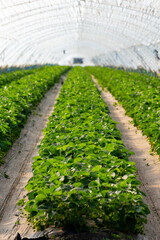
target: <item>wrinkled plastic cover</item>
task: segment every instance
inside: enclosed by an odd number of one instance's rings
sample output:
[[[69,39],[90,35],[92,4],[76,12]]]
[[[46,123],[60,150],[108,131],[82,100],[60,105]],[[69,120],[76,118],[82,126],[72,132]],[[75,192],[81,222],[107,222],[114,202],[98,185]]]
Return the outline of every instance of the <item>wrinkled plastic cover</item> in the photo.
[[[73,57],[83,57],[85,64],[114,65],[116,66],[135,67],[139,66],[158,71],[160,63],[160,1],[154,0],[0,0],[0,65],[20,65],[41,63],[39,64],[49,63],[72,64]]]

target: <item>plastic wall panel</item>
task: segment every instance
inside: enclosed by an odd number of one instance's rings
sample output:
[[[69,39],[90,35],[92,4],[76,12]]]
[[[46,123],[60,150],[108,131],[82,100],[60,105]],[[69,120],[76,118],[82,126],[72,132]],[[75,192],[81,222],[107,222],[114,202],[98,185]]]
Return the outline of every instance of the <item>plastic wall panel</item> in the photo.
[[[104,66],[106,65],[110,65],[120,67],[118,66],[123,66],[127,68],[133,68],[142,67],[148,70],[156,71],[159,72],[160,70],[160,59],[157,58],[154,53],[154,51],[156,48],[160,54],[160,43],[159,45],[155,45],[145,46],[144,45],[138,46],[133,47],[116,52],[117,51],[111,52],[109,53],[111,54],[103,54],[93,58],[94,59],[92,59],[95,64],[99,65],[99,64]],[[158,53],[159,57],[160,57],[160,56]]]
[[[92,59],[95,64],[136,67],[141,66],[155,70],[159,70],[159,60],[154,51],[159,51],[160,29],[160,2],[156,0],[63,0],[0,0],[0,65],[6,65],[44,63],[51,63],[64,62],[63,58],[68,59],[74,56],[82,56],[89,59]],[[63,50],[67,51],[64,57]]]

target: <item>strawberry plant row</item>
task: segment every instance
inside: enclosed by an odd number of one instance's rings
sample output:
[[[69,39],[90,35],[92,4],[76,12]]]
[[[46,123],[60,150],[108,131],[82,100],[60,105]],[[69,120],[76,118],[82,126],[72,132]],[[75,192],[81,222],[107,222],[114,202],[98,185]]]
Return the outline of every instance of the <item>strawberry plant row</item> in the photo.
[[[1,74],[0,77],[0,88],[5,85],[10,83],[10,82],[18,80],[23,77],[30,74],[34,74],[35,72],[41,70],[39,69],[43,69],[43,67],[42,67],[38,69],[35,69],[23,70],[19,70],[12,72],[6,73],[6,72]]]
[[[24,208],[28,215],[28,220],[32,222],[33,226],[38,229],[43,229],[51,225],[79,231],[90,228],[88,223],[91,219],[97,227],[105,227],[120,230],[126,232],[143,233],[143,223],[146,222],[146,217],[149,212],[148,208],[143,202],[142,197],[142,193],[139,189],[140,183],[136,178],[136,170],[133,162],[128,161],[128,157],[131,153],[125,148],[121,139],[121,133],[116,129],[116,124],[109,116],[108,108],[102,99],[100,94],[90,76],[83,68],[77,67],[71,70],[63,86],[52,115],[47,126],[44,131],[45,135],[39,147],[39,156],[34,158],[33,169],[33,176],[26,187],[28,191],[28,200],[23,199],[19,201],[19,206],[24,205]]]
[[[160,156],[160,82],[159,78],[150,77],[144,74],[133,73],[120,70],[111,69],[107,68],[95,67],[87,67],[87,70],[94,75],[97,79],[100,85],[104,88],[106,87],[116,98],[122,105],[125,109],[127,114],[132,117],[135,125],[148,137],[151,144],[153,150],[157,152]]]
[[[11,82],[8,86],[5,86],[0,89],[0,140],[1,138],[0,145],[0,159],[3,158],[6,152],[13,143],[14,140],[18,137],[21,130],[27,118],[27,115],[31,113],[31,109],[41,100],[47,90],[59,79],[60,75],[68,69],[67,67],[61,67],[44,67],[43,70],[38,70],[33,74],[24,77],[16,81]]]

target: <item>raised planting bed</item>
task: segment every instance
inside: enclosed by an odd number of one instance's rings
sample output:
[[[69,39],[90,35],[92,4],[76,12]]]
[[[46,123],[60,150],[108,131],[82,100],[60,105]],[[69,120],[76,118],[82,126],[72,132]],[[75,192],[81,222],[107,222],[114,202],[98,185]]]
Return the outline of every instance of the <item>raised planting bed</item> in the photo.
[[[21,78],[30,74],[33,74],[37,72],[37,70],[40,71],[38,70],[45,68],[43,67],[42,67],[38,69],[36,69],[38,68],[34,69],[24,70],[26,69],[19,70],[12,72],[5,73],[7,72],[5,72],[0,75],[0,89],[3,86],[8,84],[12,82],[13,81],[19,80]]]
[[[87,71],[94,75],[98,82],[103,88],[107,88],[115,97],[122,105],[125,109],[128,115],[133,118],[134,123],[138,128],[142,130],[143,134],[147,136],[150,142],[153,151],[156,151],[160,156],[160,79],[148,76],[146,74],[142,74],[113,69],[98,67],[86,67]]]
[[[0,145],[0,163],[2,163],[2,159],[14,141],[19,135],[21,129],[26,121],[27,117],[31,112],[33,108],[42,98],[47,90],[60,78],[61,74],[65,72],[69,67],[59,67],[61,66],[49,67],[48,66],[41,69],[37,69],[35,73],[24,77],[16,81],[11,82],[8,86],[5,86],[0,89],[0,140],[1,138]]]
[[[22,198],[17,205],[23,206],[28,215],[28,220],[32,223],[34,228],[40,229],[44,229],[51,225],[74,231],[82,231],[90,229],[91,225],[96,228],[108,228],[125,232],[139,233],[143,233],[143,225],[146,221],[146,217],[149,212],[147,205],[143,203],[142,197],[143,193],[139,189],[140,183],[136,178],[136,170],[133,162],[128,161],[128,157],[131,153],[125,148],[121,139],[121,135],[116,127],[116,123],[108,116],[109,111],[100,94],[92,80],[91,76],[81,67],[75,67],[69,74],[63,86],[52,115],[47,126],[44,131],[45,136],[39,147],[39,156],[34,158],[33,169],[33,176],[29,181],[26,187],[28,191],[28,200]]]

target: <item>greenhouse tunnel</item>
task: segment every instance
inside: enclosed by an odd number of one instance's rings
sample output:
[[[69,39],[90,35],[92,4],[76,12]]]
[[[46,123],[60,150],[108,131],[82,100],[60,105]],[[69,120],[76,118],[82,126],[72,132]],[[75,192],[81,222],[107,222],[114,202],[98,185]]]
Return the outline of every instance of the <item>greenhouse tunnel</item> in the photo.
[[[0,240],[141,240],[160,240],[160,0],[0,0],[0,183]]]
[[[44,64],[48,63],[53,64],[72,64],[74,58],[80,58],[84,59],[84,65],[107,65],[129,67],[133,68],[142,67],[148,70],[158,71],[160,67],[160,59],[159,55],[160,47],[160,2],[156,0],[63,0],[1,0],[0,9],[0,65],[3,66],[9,65]]]

